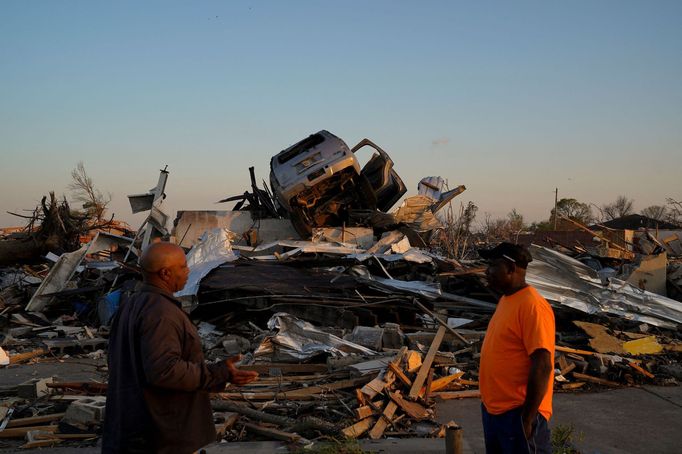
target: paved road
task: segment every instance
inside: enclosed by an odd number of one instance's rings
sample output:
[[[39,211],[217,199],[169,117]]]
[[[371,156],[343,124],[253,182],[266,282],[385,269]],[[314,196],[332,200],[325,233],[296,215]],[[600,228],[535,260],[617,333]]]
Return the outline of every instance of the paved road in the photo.
[[[581,440],[575,444],[582,453],[589,454],[643,453],[650,454],[677,454],[682,452],[682,387],[646,387],[620,389],[594,393],[566,393],[556,394],[554,400],[554,414],[549,427],[574,425],[576,435],[582,434]],[[464,437],[474,453],[485,453],[482,435],[480,404],[477,400],[465,400],[445,402],[437,406],[437,417],[440,422],[454,420],[464,428]]]

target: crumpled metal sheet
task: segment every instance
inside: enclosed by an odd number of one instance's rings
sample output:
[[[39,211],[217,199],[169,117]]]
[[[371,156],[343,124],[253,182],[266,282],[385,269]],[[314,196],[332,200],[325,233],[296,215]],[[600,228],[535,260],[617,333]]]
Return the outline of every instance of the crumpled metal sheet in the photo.
[[[109,249],[113,246],[118,245],[129,247],[134,239],[103,232],[98,232],[92,240],[87,244],[75,251],[67,253],[63,253],[58,259],[42,282],[25,307],[25,311],[41,311],[50,304],[55,299],[51,294],[62,291],[78,270],[79,266],[86,256],[92,254]]]
[[[314,325],[284,312],[280,312],[273,315],[268,322],[268,329],[280,331],[275,335],[266,337],[254,353],[254,358],[264,357],[272,361],[306,360],[322,353],[328,353],[335,357],[344,357],[351,354],[366,355],[377,355],[375,351],[317,329]]]
[[[344,255],[363,252],[364,250],[352,244],[338,243],[287,240],[267,243],[256,247],[239,246],[235,245],[233,249],[242,251],[252,259],[268,261],[281,261],[293,257],[302,253],[319,253],[337,255]],[[276,255],[271,252],[279,248],[291,248],[286,252]]]
[[[404,294],[406,293],[424,297],[430,299],[435,299],[441,296],[441,288],[439,282],[411,281],[405,281],[389,278],[384,278],[377,276],[371,274],[365,266],[357,265],[350,268],[351,274],[356,275],[358,280],[381,290],[397,291]]]
[[[240,256],[232,250],[231,241],[235,234],[224,228],[217,228],[205,232],[188,253],[186,257],[187,263],[190,270],[188,280],[183,289],[175,293],[175,297],[180,297],[193,296],[197,294],[201,280],[211,271],[222,264],[236,260]]]
[[[682,304],[669,298],[639,289],[624,281],[612,278],[604,285],[596,271],[574,259],[551,249],[531,244],[529,249],[533,258],[527,269],[526,281],[537,289],[543,297],[556,304],[570,307],[589,314],[606,313],[617,315],[625,319],[661,327],[675,329],[682,321]]]

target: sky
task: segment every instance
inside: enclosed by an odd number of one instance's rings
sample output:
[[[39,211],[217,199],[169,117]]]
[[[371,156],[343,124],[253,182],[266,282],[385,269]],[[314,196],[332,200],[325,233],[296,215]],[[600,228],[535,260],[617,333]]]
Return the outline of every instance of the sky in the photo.
[[[682,195],[682,1],[465,2],[442,1],[157,1],[133,2],[0,0],[0,226],[22,225],[22,220],[5,213],[32,209],[49,190],[69,197],[70,172],[81,160],[100,191],[112,194],[111,212],[136,227],[144,218],[131,214],[126,195],[147,191],[156,184],[159,169],[168,166],[167,206],[173,218],[177,209],[231,209],[217,200],[249,190],[248,167],[254,166],[259,180],[268,179],[270,156],[313,133],[326,128],[352,146],[367,136],[389,153],[411,196],[422,176],[441,175],[451,187],[465,184],[468,190],[455,200],[478,204],[480,216],[504,217],[514,207],[529,222],[548,218],[557,187],[560,195],[601,206],[622,194],[634,199],[636,210]]]

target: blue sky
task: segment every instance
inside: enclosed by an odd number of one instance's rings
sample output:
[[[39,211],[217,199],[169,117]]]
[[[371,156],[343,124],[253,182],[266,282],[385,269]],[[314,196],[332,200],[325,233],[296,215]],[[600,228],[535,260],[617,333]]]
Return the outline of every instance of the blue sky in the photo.
[[[391,154],[397,170],[413,194],[421,176],[438,175],[469,188],[459,199],[473,202],[496,218],[515,208],[529,220],[547,218],[556,186],[562,196],[599,204],[610,202],[622,193],[635,199],[636,209],[664,202],[666,197],[682,198],[682,1],[475,2],[321,1],[177,2],[3,1],[0,9],[0,226],[22,223],[4,212],[31,208],[50,190],[66,194],[70,171],[81,159],[100,189],[113,194],[112,211],[135,225],[142,219],[131,215],[125,194],[144,192],[155,184],[159,168],[169,165],[168,202],[170,209],[227,209],[213,202],[248,189],[248,166],[255,165],[258,177],[268,179],[270,156],[319,129],[328,129],[352,145],[367,136]]]

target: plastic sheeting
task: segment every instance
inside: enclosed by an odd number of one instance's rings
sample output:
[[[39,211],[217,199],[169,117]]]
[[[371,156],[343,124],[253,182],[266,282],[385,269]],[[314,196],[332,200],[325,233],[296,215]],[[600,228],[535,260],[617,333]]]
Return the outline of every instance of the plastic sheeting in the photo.
[[[682,322],[682,303],[666,297],[639,289],[624,281],[612,278],[604,285],[596,271],[572,258],[553,250],[532,244],[530,250],[534,260],[528,266],[526,281],[532,285],[547,299],[556,304],[573,308],[589,314],[604,313],[614,314],[625,319],[645,323],[656,326],[674,329]]]
[[[253,354],[256,359],[265,357],[270,361],[289,361],[293,360],[300,361],[306,360],[323,353],[327,353],[334,357],[344,357],[351,354],[368,355],[377,355],[375,351],[317,329],[314,325],[286,313],[281,312],[273,315],[268,322],[268,329],[279,331],[276,335],[266,337]]]
[[[193,296],[197,294],[201,280],[211,271],[222,264],[236,260],[239,256],[232,250],[231,243],[231,238],[235,235],[228,230],[223,228],[217,228],[206,232],[202,236],[199,240],[188,253],[186,257],[187,263],[190,270],[187,283],[183,289],[175,293],[175,297],[180,297]]]

